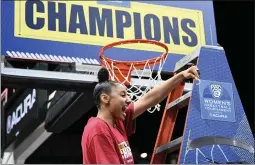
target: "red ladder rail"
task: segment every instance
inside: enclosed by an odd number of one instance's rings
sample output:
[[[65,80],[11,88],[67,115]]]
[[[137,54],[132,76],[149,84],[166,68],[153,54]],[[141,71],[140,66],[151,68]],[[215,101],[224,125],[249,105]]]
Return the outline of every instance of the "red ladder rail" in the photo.
[[[171,110],[168,110],[167,105],[168,107],[168,104],[177,99],[183,95],[185,82],[184,82],[180,84],[176,86],[176,87],[168,96],[165,109],[163,115],[160,127],[153,152],[150,164],[161,164],[165,161],[167,153],[163,152],[159,153],[156,153],[157,148],[167,143],[171,140],[175,124],[177,117],[178,112],[178,108],[177,107]]]

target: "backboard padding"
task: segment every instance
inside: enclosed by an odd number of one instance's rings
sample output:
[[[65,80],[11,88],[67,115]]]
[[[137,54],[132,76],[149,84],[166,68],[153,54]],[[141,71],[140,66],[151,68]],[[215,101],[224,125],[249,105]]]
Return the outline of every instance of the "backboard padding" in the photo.
[[[245,161],[249,163],[254,164],[254,154],[246,150],[239,148],[227,145],[212,146],[212,145],[199,148],[200,151],[196,150],[191,150],[187,152],[188,146],[190,141],[200,137],[211,136],[220,136],[235,139],[247,144],[254,148],[254,138],[246,116],[236,87],[226,57],[225,53],[223,49],[201,47],[200,54],[198,62],[198,67],[200,71],[201,75],[200,74],[201,80],[207,80],[220,82],[231,83],[233,88],[234,106],[235,114],[235,118],[236,122],[232,122],[215,120],[201,119],[201,109],[199,95],[199,86],[195,82],[193,87],[191,100],[189,105],[185,128],[183,137],[184,137],[181,149],[179,163],[184,164],[193,164],[197,163],[202,164],[206,164],[210,163],[204,158],[204,156],[217,162],[224,163],[229,162],[236,162]],[[198,162],[196,162],[196,157],[198,157]]]

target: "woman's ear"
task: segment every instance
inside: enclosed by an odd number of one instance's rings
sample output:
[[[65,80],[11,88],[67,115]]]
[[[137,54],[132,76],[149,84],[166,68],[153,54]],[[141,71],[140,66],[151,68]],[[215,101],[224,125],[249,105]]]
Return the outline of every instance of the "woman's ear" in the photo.
[[[102,93],[100,97],[101,103],[108,104],[109,104],[110,100],[110,96],[104,93]]]

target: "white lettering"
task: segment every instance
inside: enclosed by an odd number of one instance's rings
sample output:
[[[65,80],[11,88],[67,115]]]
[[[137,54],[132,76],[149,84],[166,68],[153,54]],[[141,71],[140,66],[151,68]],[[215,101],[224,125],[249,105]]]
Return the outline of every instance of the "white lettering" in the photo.
[[[36,91],[34,88],[32,91],[32,94],[28,94],[26,98],[24,99],[22,103],[19,104],[19,105],[13,113],[7,117],[7,134],[9,134],[14,127],[14,126],[18,124],[33,107],[33,106],[36,101]]]
[[[25,115],[27,112],[29,106],[30,109],[32,104],[31,103],[32,98],[31,100],[31,94],[29,94],[24,100],[24,108],[23,108]]]
[[[216,104],[217,106],[217,104],[229,106],[231,105],[230,101],[226,100],[221,100],[211,99],[205,98],[204,101],[206,104]]]
[[[16,114],[13,114],[15,117],[16,118],[14,124],[15,122],[15,126],[19,121],[20,123],[21,118],[22,108],[22,104],[21,104],[17,107],[16,112]],[[14,112],[13,111],[13,113],[14,113]]]
[[[227,116],[225,115],[215,114],[211,115],[214,117],[223,118],[227,118]]]

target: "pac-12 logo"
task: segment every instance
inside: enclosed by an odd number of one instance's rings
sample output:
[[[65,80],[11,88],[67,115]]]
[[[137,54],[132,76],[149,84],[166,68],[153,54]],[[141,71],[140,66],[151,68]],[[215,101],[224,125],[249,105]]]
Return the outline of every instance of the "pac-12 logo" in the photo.
[[[222,96],[222,86],[218,84],[212,84],[210,85],[211,93],[213,97],[218,99],[219,98]]]

